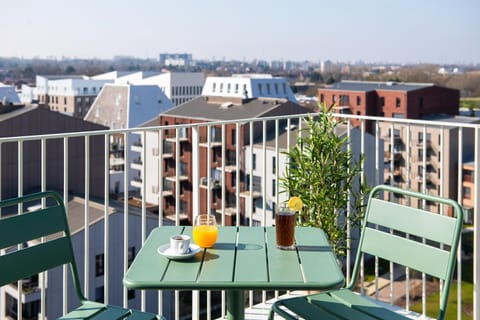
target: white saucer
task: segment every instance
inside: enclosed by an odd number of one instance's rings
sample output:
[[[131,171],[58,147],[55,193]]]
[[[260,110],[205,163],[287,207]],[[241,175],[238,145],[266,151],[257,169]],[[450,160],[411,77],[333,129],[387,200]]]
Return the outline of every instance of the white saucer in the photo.
[[[175,252],[171,249],[170,244],[165,244],[159,247],[158,246],[157,252],[162,255],[168,258],[173,260],[177,260],[186,259],[191,257],[198,253],[201,249],[198,245],[194,244],[190,244],[188,253],[182,254]]]

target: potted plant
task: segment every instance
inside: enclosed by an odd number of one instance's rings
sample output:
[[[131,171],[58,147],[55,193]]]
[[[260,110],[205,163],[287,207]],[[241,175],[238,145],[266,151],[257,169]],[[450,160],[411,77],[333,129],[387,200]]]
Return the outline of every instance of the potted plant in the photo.
[[[304,206],[297,216],[297,225],[319,227],[325,231],[332,249],[339,258],[345,255],[348,244],[347,224],[354,228],[360,224],[364,209],[364,200],[369,190],[368,186],[360,179],[362,174],[361,167],[364,160],[363,155],[355,157],[352,148],[348,148],[349,141],[348,136],[338,136],[335,130],[342,122],[332,114],[333,105],[327,108],[325,104],[319,108],[323,110],[316,117],[309,116],[304,119],[305,126],[300,132],[295,146],[288,150],[285,154],[289,160],[284,177],[280,181],[283,191],[302,199]]]

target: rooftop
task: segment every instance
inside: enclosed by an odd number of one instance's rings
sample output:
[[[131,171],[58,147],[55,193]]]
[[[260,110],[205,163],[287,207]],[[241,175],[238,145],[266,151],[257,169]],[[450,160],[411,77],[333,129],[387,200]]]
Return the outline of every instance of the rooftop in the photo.
[[[173,108],[163,113],[162,115],[195,119],[199,119],[207,121],[226,120],[236,120],[248,118],[254,118],[263,116],[283,105],[289,112],[284,114],[294,114],[307,113],[308,110],[293,102],[283,99],[271,99],[265,98],[246,100],[240,104],[235,104],[229,101],[219,102],[213,102],[207,97],[199,97],[188,102]]]
[[[434,83],[412,83],[394,82],[354,81],[340,81],[342,82],[337,82],[325,88],[325,89],[330,90],[353,91],[358,91],[367,92],[380,90],[401,91],[410,91],[417,90],[434,86]]]

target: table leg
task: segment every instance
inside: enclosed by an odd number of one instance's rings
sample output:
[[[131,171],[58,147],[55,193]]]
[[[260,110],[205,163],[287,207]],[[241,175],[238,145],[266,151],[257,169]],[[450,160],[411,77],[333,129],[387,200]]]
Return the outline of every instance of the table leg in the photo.
[[[242,320],[245,318],[244,295],[244,290],[227,290],[227,319],[232,320]]]

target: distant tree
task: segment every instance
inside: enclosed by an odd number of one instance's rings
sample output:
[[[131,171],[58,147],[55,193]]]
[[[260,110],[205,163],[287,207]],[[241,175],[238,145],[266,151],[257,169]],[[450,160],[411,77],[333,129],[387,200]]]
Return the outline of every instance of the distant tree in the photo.
[[[29,79],[33,79],[35,75],[34,71],[32,67],[33,66],[27,66],[23,71],[23,78]]]
[[[76,70],[73,66],[69,65],[65,70],[65,74],[68,75],[74,74],[76,71]]]
[[[329,76],[327,80],[326,79],[326,84],[332,84],[337,81],[335,79],[333,76]]]
[[[318,72],[313,72],[310,77],[311,81],[322,83],[324,82],[324,80],[322,74]]]

